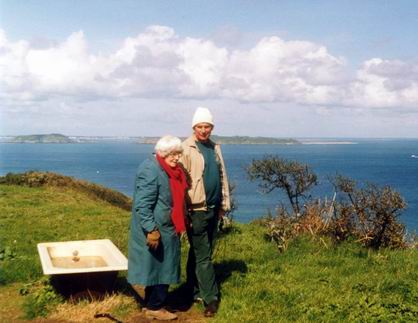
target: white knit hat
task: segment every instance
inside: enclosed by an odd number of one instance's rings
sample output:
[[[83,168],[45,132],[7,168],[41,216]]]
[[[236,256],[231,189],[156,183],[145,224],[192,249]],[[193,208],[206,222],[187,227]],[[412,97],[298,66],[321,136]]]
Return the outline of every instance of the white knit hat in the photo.
[[[214,125],[213,121],[213,117],[211,113],[208,108],[202,107],[198,107],[195,112],[193,117],[192,124],[192,128],[196,126],[197,124],[202,123],[208,123],[212,125],[213,126]]]

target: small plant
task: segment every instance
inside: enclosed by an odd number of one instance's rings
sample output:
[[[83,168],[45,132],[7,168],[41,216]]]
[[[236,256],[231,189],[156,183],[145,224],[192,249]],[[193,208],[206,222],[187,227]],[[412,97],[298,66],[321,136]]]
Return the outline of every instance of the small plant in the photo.
[[[7,246],[3,248],[0,247],[0,262],[3,261],[7,260],[11,260],[15,258],[16,258],[17,254],[16,253],[11,247]]]
[[[54,308],[63,301],[62,296],[57,293],[54,288],[50,283],[49,279],[44,278],[36,282],[25,284],[20,290],[20,294],[26,298],[23,304],[24,313],[27,319],[32,319],[39,316],[46,317],[50,312]]]

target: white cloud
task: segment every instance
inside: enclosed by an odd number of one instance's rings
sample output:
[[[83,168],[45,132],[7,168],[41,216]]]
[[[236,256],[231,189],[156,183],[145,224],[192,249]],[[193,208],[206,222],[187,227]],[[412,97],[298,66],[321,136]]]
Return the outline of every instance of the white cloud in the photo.
[[[357,73],[357,78],[351,85],[352,103],[355,105],[364,105],[370,107],[417,107],[418,103],[418,62],[404,62],[397,60],[384,60],[379,58],[375,58],[364,62],[363,66]]]
[[[335,97],[337,89],[335,85],[341,82],[341,75],[344,75],[344,63],[342,59],[338,59],[328,54],[325,48],[309,42],[296,41],[286,42],[277,37],[263,38],[253,49],[246,51],[236,51],[232,53],[226,74],[225,93],[232,98],[238,98],[249,101],[289,101],[307,104],[317,104],[326,103]]]
[[[82,32],[76,32],[69,36],[67,40],[57,46],[41,49],[31,48],[28,42],[24,41],[14,43],[7,41],[3,32],[0,42],[0,71],[2,92],[1,97],[8,102],[18,101],[22,102],[34,100],[45,100],[54,95],[71,96],[75,98],[82,98],[86,95],[104,95],[109,91],[109,86],[101,75],[102,62],[99,56],[95,56],[88,53],[87,43]]]
[[[0,31],[0,96],[7,105],[26,102],[47,100],[51,97],[66,97],[75,100],[92,100],[131,97],[146,98],[205,99],[226,99],[241,102],[287,102],[318,107],[322,113],[325,106],[347,106],[355,108],[381,107],[385,108],[418,107],[418,62],[406,62],[374,58],[367,61],[354,73],[349,70],[344,58],[332,56],[324,46],[307,41],[287,41],[275,36],[262,38],[249,50],[224,48],[210,40],[178,36],[172,28],[161,26],[151,26],[135,37],[126,38],[120,49],[109,55],[98,55],[89,51],[88,43],[82,31],[76,32],[60,43],[49,43],[48,47],[38,48],[32,46],[25,40],[14,42],[8,40],[4,31]]]
[[[181,85],[180,90],[181,95],[186,97],[215,96],[219,96],[223,74],[228,62],[228,53],[226,49],[216,47],[216,45],[210,41],[206,41],[198,39],[187,38],[180,43],[176,52],[181,58],[181,62],[178,67],[187,77],[187,82]]]

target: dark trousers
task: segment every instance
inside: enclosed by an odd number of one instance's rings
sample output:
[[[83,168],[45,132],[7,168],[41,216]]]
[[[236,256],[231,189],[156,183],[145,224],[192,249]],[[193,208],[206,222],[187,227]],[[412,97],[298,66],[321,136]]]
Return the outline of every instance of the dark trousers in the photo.
[[[208,209],[208,211],[196,211],[191,214],[190,218],[192,223],[192,227],[188,232],[190,247],[187,264],[187,280],[189,287],[193,288],[194,299],[201,297],[206,304],[218,299],[218,288],[215,277],[215,272],[212,260],[212,255],[217,231],[218,213],[216,209]]]
[[[166,299],[167,298],[169,285],[163,284],[159,284],[161,285],[157,285],[147,286],[145,289],[145,303],[147,308],[151,310],[156,310],[161,309]]]

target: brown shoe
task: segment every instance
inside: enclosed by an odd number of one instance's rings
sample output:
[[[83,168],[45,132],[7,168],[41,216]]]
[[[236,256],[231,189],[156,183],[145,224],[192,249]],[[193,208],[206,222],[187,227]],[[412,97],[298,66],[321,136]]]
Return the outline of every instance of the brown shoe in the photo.
[[[178,318],[176,314],[170,312],[163,308],[156,310],[144,309],[146,318],[151,319],[155,319],[165,321],[170,320],[174,320]]]
[[[218,300],[213,300],[215,301],[211,301],[206,307],[204,311],[204,316],[207,317],[214,317],[217,312],[219,307],[219,303]]]

